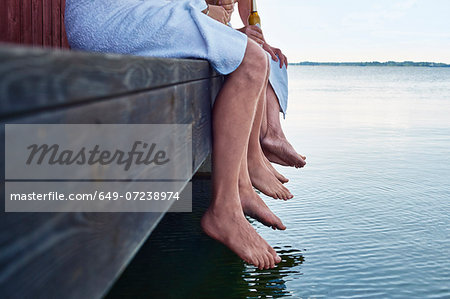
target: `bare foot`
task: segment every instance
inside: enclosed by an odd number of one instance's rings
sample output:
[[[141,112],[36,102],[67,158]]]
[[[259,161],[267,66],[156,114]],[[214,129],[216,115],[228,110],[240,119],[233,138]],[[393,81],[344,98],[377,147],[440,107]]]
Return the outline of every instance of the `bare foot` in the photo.
[[[263,158],[264,162],[268,168],[275,176],[280,182],[284,184],[285,183],[289,182],[289,179],[288,179],[281,174],[275,169],[271,163],[263,153]]]
[[[265,225],[274,229],[285,230],[286,226],[282,222],[269,208],[264,202],[251,187],[249,188],[239,188],[239,196],[241,200],[241,203],[244,214],[255,219]]]
[[[287,200],[293,198],[293,196],[286,187],[282,185],[278,179],[272,173],[266,165],[263,158],[263,153],[249,153],[248,158],[248,170],[252,185],[266,195],[272,197],[276,199],[280,199]]]
[[[245,261],[256,266],[260,269],[265,269],[274,268],[276,263],[280,263],[281,259],[270,245],[259,235],[245,218],[242,210],[235,211],[231,211],[225,207],[215,207],[212,204],[201,220],[202,227],[206,234],[225,245],[229,248]]]
[[[300,168],[306,165],[306,157],[301,155],[297,153],[290,143],[283,137],[274,137],[267,135],[261,140],[261,146],[265,155],[269,161],[285,166],[290,166]]]

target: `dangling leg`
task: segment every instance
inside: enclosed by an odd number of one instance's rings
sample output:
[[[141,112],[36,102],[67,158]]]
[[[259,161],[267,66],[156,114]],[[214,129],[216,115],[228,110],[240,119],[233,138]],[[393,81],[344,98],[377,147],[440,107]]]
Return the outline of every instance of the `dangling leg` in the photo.
[[[248,169],[252,185],[265,194],[272,197],[287,200],[293,197],[287,188],[283,186],[268,166],[263,152],[261,148],[260,139],[260,132],[264,109],[264,106],[266,95],[265,91],[267,87],[264,87],[264,91],[261,95],[261,99],[258,105],[255,117],[254,125],[252,129],[249,142],[248,159]],[[267,81],[266,86],[269,85]]]
[[[298,168],[303,167],[306,163],[306,157],[298,154],[292,146],[287,140],[281,126],[279,114],[280,108],[277,97],[273,89],[269,83],[267,90],[267,108],[266,119],[263,121],[261,139],[261,145],[265,155],[272,162],[286,166],[292,166]]]
[[[269,169],[282,184],[287,183],[289,180],[280,173],[274,168],[272,164],[267,158],[264,154],[263,157],[264,162]],[[267,128],[267,101],[265,100],[262,102],[264,103],[263,107],[263,115],[261,123],[261,129],[260,137],[262,134],[263,127]],[[268,84],[269,86],[271,85],[269,84]]]
[[[260,237],[244,216],[239,195],[238,182],[241,163],[247,148],[257,105],[267,79],[268,67],[266,55],[257,44],[249,40],[243,61],[236,71],[229,75],[216,100],[213,110],[213,198],[210,206],[202,219],[202,227],[208,235],[226,245],[244,260],[262,269],[272,267],[281,260],[278,256],[274,257],[273,250],[262,237]]]
[[[257,220],[263,224],[274,229],[285,230],[286,228],[282,222],[269,208],[255,191],[252,186],[248,171],[248,168],[246,156],[241,162],[241,168],[239,176],[239,194],[244,214],[253,218]]]

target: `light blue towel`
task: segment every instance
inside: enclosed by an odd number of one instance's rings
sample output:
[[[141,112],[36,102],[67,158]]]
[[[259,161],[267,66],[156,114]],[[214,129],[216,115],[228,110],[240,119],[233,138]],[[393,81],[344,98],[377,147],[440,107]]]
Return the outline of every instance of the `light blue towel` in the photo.
[[[90,51],[170,58],[194,58],[207,59],[220,74],[228,74],[234,71],[240,64],[244,56],[247,44],[247,37],[242,33],[218,22],[200,12],[206,8],[206,2],[201,0],[66,0],[65,23],[68,39],[72,49]],[[278,63],[269,58],[271,62],[270,82],[277,95],[283,115],[286,111],[287,105],[287,73],[285,67],[281,70]]]
[[[269,54],[270,66],[270,72],[269,81],[271,85],[274,90],[279,102],[280,106],[280,112],[282,112],[285,119],[287,107],[288,97],[288,76],[286,66],[283,64],[282,68],[279,67],[279,62],[274,61]]]
[[[66,0],[65,24],[69,42],[72,48],[80,50],[172,58],[194,58],[207,59],[216,70],[222,74],[228,74],[234,71],[240,64],[244,56],[247,44],[247,38],[244,34],[214,20],[201,12],[207,7],[204,0]]]

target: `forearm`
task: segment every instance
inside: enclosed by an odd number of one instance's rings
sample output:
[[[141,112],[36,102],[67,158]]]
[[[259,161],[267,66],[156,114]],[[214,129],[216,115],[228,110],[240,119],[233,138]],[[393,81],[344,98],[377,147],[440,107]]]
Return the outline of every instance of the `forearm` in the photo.
[[[243,24],[246,26],[248,25],[248,19],[250,14],[251,6],[251,0],[238,0],[238,7],[240,16]]]

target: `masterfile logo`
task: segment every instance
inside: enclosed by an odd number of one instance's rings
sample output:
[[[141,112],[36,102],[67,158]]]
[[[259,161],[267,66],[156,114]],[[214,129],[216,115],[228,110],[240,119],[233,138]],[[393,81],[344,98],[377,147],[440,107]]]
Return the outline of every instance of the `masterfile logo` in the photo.
[[[85,148],[87,147],[82,147],[78,150],[74,150],[66,149],[62,150],[58,144],[49,145],[45,144],[39,145],[34,143],[26,148],[30,150],[30,154],[26,162],[27,165],[35,164],[40,165],[44,163],[51,165],[59,164],[60,165],[70,165],[74,164],[81,165],[107,165],[115,163],[118,165],[123,165],[125,171],[128,171],[133,164],[138,165],[146,165],[148,166],[152,164],[160,166],[168,163],[170,160],[165,150],[155,150],[158,144],[152,143],[150,146],[147,142],[135,141],[132,146],[130,151],[114,150],[116,151],[102,150],[100,145],[96,144],[91,150]]]
[[[169,125],[151,124],[142,125],[92,124],[71,125],[67,124],[6,124],[5,129],[5,212],[188,212],[192,211],[192,193],[189,181],[192,175],[192,125],[173,124]]]
[[[173,124],[169,125],[151,124],[144,125],[90,124],[71,125],[67,124],[6,124],[5,129],[5,170],[6,179],[21,180],[35,179],[100,180],[104,179],[129,180],[188,180],[192,174],[192,125],[185,125]]]

